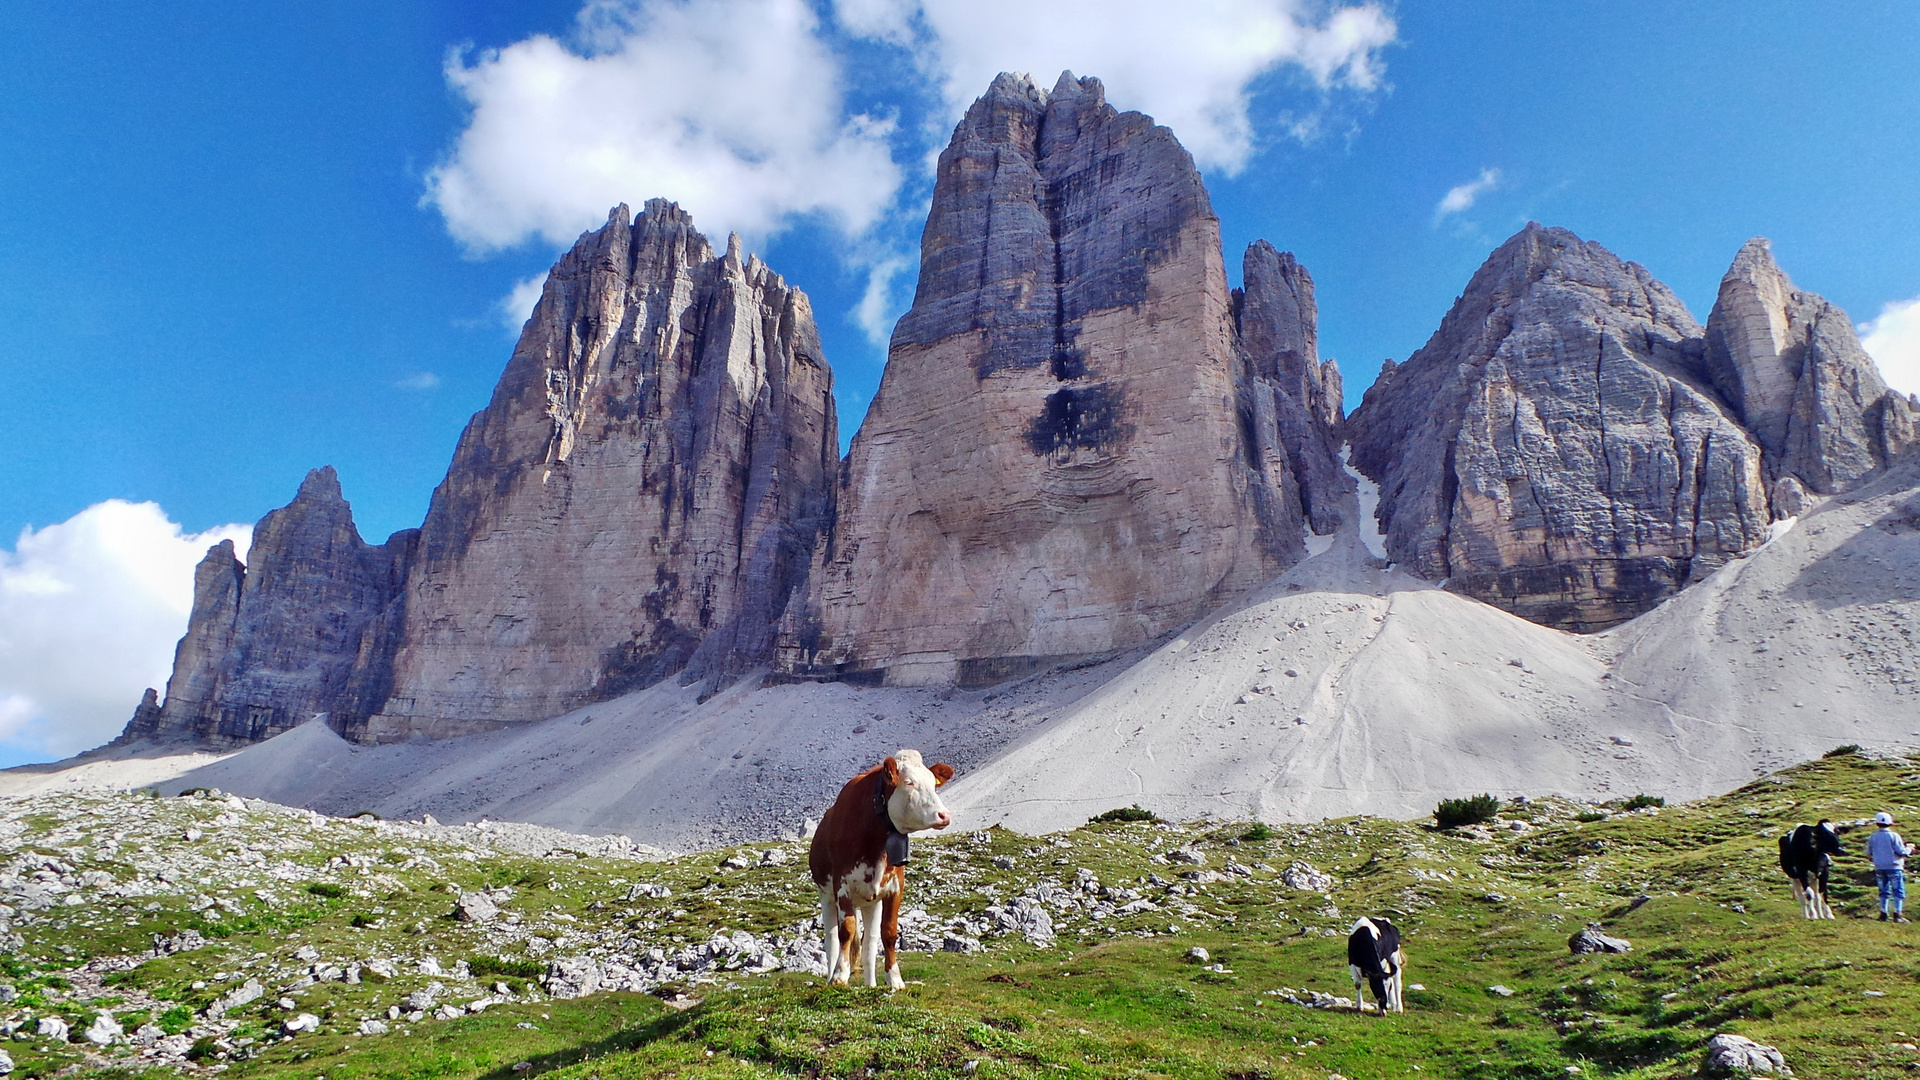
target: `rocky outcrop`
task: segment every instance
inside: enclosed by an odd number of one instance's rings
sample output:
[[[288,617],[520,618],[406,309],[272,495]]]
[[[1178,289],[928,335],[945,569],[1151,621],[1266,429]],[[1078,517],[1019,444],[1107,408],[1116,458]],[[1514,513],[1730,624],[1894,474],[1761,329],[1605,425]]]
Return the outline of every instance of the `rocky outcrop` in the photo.
[[[1167,129],[1107,105],[1100,82],[1065,74],[1049,94],[1024,76],[1002,74],[966,114],[940,158],[914,305],[896,326],[881,386],[851,447],[834,530],[820,551],[807,602],[789,613],[779,660],[787,674],[903,684],[978,684],[1141,643],[1192,620],[1220,602],[1296,561],[1304,552],[1301,495],[1279,419],[1283,369],[1312,367],[1311,332],[1284,325],[1303,311],[1283,275],[1258,286],[1259,366],[1275,375],[1258,393],[1246,383],[1213,210],[1191,158]]]
[[[352,736],[374,740],[462,733],[548,717],[673,676],[721,680],[770,659],[775,625],[790,593],[804,582],[813,541],[829,519],[839,447],[831,384],[807,297],[733,242],[719,255],[675,204],[654,199],[635,220],[623,205],[556,264],[489,405],[470,422],[428,512],[392,655],[392,695]]]
[[[1707,327],[1706,363],[1714,385],[1764,449],[1768,471],[1777,484],[1791,478],[1815,493],[1829,494],[1850,488],[1916,443],[1916,407],[1908,399],[1888,389],[1844,312],[1816,294],[1799,291],[1775,262],[1766,238],[1753,238],[1743,246],[1722,281]],[[1783,517],[1798,511],[1789,506],[1775,508]]]
[[[1353,480],[1341,462],[1343,382],[1336,363],[1317,359],[1317,312],[1312,277],[1290,252],[1280,252],[1262,239],[1249,246],[1243,258],[1243,289],[1235,292],[1235,320],[1245,369],[1242,379],[1243,414],[1251,420],[1249,441],[1260,450],[1255,459],[1271,470],[1283,463],[1298,483],[1301,506],[1314,533],[1330,534],[1342,523],[1341,501],[1354,490]]]
[[[366,545],[358,533],[332,467],[310,471],[291,504],[268,513],[255,528],[247,564],[241,563],[230,540],[214,545],[197,568],[189,630],[178,646],[164,704],[155,701],[151,690],[122,737],[191,737],[230,743],[266,739],[323,714],[338,725],[345,716],[363,715],[386,697],[385,668],[367,658],[379,655],[414,548],[415,529],[397,533],[383,546]]]
[[[1707,378],[1704,333],[1677,298],[1644,270],[1565,230],[1529,225],[1491,255],[1425,346],[1402,365],[1388,364],[1348,423],[1354,464],[1380,485],[1379,520],[1392,560],[1421,575],[1545,625],[1584,631],[1605,628],[1647,610],[1699,575],[1766,541],[1770,519],[1759,444],[1727,413]]]

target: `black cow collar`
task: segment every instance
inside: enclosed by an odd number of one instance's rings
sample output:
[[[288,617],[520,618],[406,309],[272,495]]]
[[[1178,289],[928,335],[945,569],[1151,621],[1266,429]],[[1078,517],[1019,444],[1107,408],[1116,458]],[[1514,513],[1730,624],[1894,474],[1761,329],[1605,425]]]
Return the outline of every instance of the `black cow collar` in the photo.
[[[890,865],[906,865],[910,860],[910,844],[909,837],[894,826],[887,808],[891,792],[883,777],[875,789],[875,811],[886,823],[888,831],[885,842],[885,854]]]

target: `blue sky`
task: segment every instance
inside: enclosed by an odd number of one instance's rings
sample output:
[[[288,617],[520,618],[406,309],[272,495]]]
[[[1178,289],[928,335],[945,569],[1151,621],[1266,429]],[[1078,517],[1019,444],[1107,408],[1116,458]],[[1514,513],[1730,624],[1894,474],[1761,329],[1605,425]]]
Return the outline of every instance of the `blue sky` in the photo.
[[[1529,219],[1566,227],[1652,269],[1704,320],[1720,275],[1746,237],[1766,234],[1793,279],[1867,321],[1887,312],[1878,348],[1920,352],[1920,303],[1920,276],[1920,5],[1898,2],[1317,4],[1296,0],[1095,5],[883,0],[720,0],[582,5],[385,3],[10,5],[0,23],[0,535],[0,589],[0,763],[75,749],[108,721],[96,717],[170,654],[180,577],[214,530],[285,503],[308,467],[334,464],[369,540],[418,523],[465,419],[483,405],[513,345],[500,305],[618,199],[679,198],[718,242],[730,226],[814,299],[850,437],[882,370],[884,330],[909,300],[929,163],[957,112],[997,68],[1101,75],[1114,103],[1167,121],[1203,162],[1236,279],[1240,250],[1258,236],[1297,253],[1319,282],[1322,353],[1341,359],[1353,405],[1381,362],[1418,349],[1489,249]],[[101,623],[153,625],[137,662],[109,649],[70,677],[106,688],[83,705],[31,660],[25,639],[93,641]],[[145,614],[116,614],[113,597],[152,592]],[[158,504],[143,518],[96,509],[112,500]]]

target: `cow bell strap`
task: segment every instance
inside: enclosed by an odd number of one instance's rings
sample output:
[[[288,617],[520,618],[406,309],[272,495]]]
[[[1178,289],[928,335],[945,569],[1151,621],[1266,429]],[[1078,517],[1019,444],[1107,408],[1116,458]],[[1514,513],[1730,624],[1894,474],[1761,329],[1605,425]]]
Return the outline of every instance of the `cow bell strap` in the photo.
[[[885,852],[889,863],[893,865],[904,865],[910,861],[910,845],[908,836],[898,831],[892,821],[887,809],[890,792],[883,777],[874,787],[875,812],[886,822],[888,832],[885,841]]]

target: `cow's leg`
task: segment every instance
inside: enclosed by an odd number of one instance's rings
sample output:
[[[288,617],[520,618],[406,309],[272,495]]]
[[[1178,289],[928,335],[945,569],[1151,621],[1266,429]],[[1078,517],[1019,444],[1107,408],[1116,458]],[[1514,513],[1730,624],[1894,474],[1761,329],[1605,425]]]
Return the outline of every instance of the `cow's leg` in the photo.
[[[900,972],[897,953],[898,949],[899,918],[902,896],[899,890],[886,895],[882,901],[882,915],[881,930],[885,964],[889,987],[895,990],[903,988],[905,984]]]
[[[1356,1005],[1356,1010],[1364,1012],[1365,1006],[1365,997],[1364,990],[1366,979],[1365,973],[1357,966],[1349,964],[1349,972],[1354,984],[1355,992],[1354,996]]]
[[[1830,880],[1830,872],[1823,868],[1818,876],[1818,903],[1821,919],[1831,919],[1835,918],[1828,901],[1828,888]]]
[[[850,902],[842,902],[841,909],[841,939],[839,959],[838,980],[840,985],[849,985],[855,968],[855,952],[859,938],[859,930],[856,916]]]
[[[1811,908],[1811,899],[1804,883],[1798,876],[1789,878],[1794,900],[1802,907],[1803,918],[1814,918]]]
[[[826,966],[826,978],[829,983],[836,981],[836,975],[844,975],[844,968],[841,962],[841,922],[832,884],[820,886],[821,923],[823,955]],[[845,982],[844,976],[838,981]]]
[[[861,913],[862,934],[861,945],[864,984],[869,987],[877,987],[877,967],[882,936],[880,922],[882,903],[878,898],[863,907]]]
[[[1393,1012],[1404,1013],[1404,952],[1396,951],[1393,957],[1394,970],[1389,980],[1388,985],[1391,997],[1391,1006]]]

